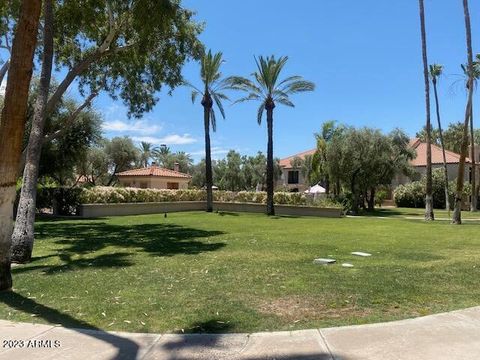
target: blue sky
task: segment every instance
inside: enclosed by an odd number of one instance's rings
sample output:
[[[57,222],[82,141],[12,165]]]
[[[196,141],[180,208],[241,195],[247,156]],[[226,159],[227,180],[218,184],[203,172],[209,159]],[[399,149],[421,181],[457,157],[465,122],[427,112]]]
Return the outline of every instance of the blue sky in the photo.
[[[274,115],[274,151],[276,157],[283,157],[314,147],[314,133],[324,121],[332,119],[348,125],[373,127],[388,131],[398,126],[412,136],[424,124],[425,115],[418,10],[418,1],[344,0],[261,0],[225,1],[183,0],[184,6],[197,11],[196,18],[206,24],[201,40],[214,51],[222,51],[226,62],[223,67],[224,75],[249,75],[255,68],[254,55],[289,55],[284,75],[301,75],[315,83],[317,88],[315,92],[302,94],[292,97],[296,107],[292,109],[278,106]],[[93,104],[104,116],[106,137],[129,135],[136,141],[145,140],[158,144],[165,143],[174,151],[185,151],[191,153],[197,162],[204,154],[202,108],[200,104],[191,105],[189,89],[177,88],[172,96],[162,93],[158,105],[140,120],[128,119],[123,104],[102,94]],[[445,123],[462,120],[466,95],[462,89],[459,64],[466,61],[463,11],[460,0],[426,0],[427,29],[430,63],[437,62],[445,65],[445,75],[441,80],[439,91],[443,118]],[[253,154],[266,149],[266,126],[256,124],[257,103],[244,103],[226,107],[227,117],[225,121],[217,119],[217,133],[212,134],[213,157],[222,158],[230,148],[245,154]],[[471,1],[474,50],[480,52],[479,41],[480,3]],[[184,67],[184,77],[193,83],[199,84],[199,65],[191,62]],[[239,94],[231,93],[234,100]],[[76,91],[72,88],[71,94],[76,96]]]

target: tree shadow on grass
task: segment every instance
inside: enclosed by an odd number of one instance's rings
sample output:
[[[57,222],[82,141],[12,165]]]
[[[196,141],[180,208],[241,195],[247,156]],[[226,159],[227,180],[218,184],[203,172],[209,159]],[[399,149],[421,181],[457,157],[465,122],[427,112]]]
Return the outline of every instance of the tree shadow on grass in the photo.
[[[19,273],[33,270],[44,269],[46,274],[53,274],[59,272],[91,267],[96,268],[114,268],[131,266],[133,255],[139,252],[147,253],[152,256],[170,257],[177,255],[195,255],[204,252],[216,251],[226,245],[222,242],[210,242],[209,238],[224,234],[222,231],[210,231],[180,226],[173,224],[142,224],[114,225],[103,222],[91,222],[65,223],[47,222],[38,224],[36,240],[40,242],[47,239],[54,238],[53,242],[58,245],[55,253],[34,258],[30,264],[14,268],[14,273]],[[57,255],[63,263],[59,265],[36,265],[35,262],[44,260]],[[109,247],[107,254],[94,254],[97,252]]]
[[[88,323],[61,312],[57,310],[38,303],[32,299],[27,298],[15,292],[0,292],[0,301],[12,308],[34,315],[52,324],[60,324],[61,326],[69,328],[81,334],[89,336],[102,341],[112,346],[117,350],[117,354],[111,358],[116,360],[123,359],[136,359],[140,347],[136,343],[129,339],[106,332]],[[82,349],[74,349],[76,354],[80,353]]]

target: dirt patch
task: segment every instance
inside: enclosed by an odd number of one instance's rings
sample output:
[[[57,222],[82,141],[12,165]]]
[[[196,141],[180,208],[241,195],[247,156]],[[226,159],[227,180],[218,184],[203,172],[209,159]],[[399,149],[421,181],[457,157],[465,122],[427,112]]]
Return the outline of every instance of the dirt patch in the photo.
[[[354,297],[346,299],[342,302],[329,301],[325,299],[305,296],[296,296],[288,296],[261,302],[257,307],[258,311],[265,314],[275,315],[287,321],[314,320],[320,320],[347,317],[365,317],[372,313],[370,309],[361,309],[357,306]]]

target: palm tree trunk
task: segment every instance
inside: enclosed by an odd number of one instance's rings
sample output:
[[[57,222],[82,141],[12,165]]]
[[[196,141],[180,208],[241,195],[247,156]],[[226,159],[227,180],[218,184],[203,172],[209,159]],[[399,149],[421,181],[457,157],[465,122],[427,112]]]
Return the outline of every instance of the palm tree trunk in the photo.
[[[206,181],[207,203],[207,212],[213,212],[213,194],[212,190],[213,182],[213,178],[212,165],[211,154],[210,133],[209,135],[210,127],[210,113],[212,105],[212,101],[207,95],[205,101],[201,101],[204,108],[204,120],[205,142],[205,153],[206,175]]]
[[[470,138],[471,150],[470,154],[471,166],[471,182],[472,192],[470,206],[470,211],[473,212],[477,211],[477,202],[476,179],[476,170],[475,151],[475,147],[473,119],[473,98],[470,107]]]
[[[267,132],[268,136],[267,143],[267,215],[271,216],[275,215],[274,202],[274,177],[273,154],[273,111],[274,105],[272,105],[267,107]]]
[[[424,0],[419,0],[419,8],[421,27],[422,53],[425,88],[426,119],[426,138],[427,146],[426,155],[427,159],[426,170],[426,184],[425,219],[427,221],[434,220],[432,188],[432,175],[431,152],[431,132],[430,109],[430,94],[428,68],[427,49],[425,23]]]
[[[43,140],[43,132],[46,119],[45,112],[50,86],[53,58],[53,12],[51,0],[44,0],[44,13],[45,23],[43,28],[44,32],[43,40],[44,44],[41,75],[39,89],[39,95],[36,101],[31,130],[28,143],[26,161],[23,178],[23,182],[12,239],[11,256],[11,261],[18,263],[25,263],[30,261],[32,253],[34,240],[34,226],[36,207],[36,197],[40,158]]]
[[[468,59],[467,70],[468,68],[468,78],[467,82],[468,94],[468,98],[466,107],[462,140],[458,170],[454,210],[452,220],[452,224],[461,224],[461,211],[463,191],[464,181],[465,161],[468,149],[468,130],[470,118],[470,110],[473,99],[473,76],[472,72],[473,62],[473,56],[471,34],[471,27],[468,0],[463,0],[466,36],[466,40]]]
[[[444,144],[443,133],[441,123],[439,103],[437,88],[437,83],[435,79],[433,79],[432,84],[433,82],[435,100],[436,108],[437,121],[438,125],[440,141],[442,150],[443,162],[444,169],[445,189],[445,197],[446,211],[450,212],[449,189],[448,169],[447,166],[445,148]]]
[[[38,25],[42,1],[38,0],[23,0],[21,5],[19,21],[18,21],[13,44],[10,67],[0,125],[0,175],[0,290],[9,290],[12,286],[12,281],[10,267],[10,256],[11,236],[13,228],[13,206],[15,195],[16,176],[20,157],[25,126],[28,95],[33,65],[33,57],[37,39]]]

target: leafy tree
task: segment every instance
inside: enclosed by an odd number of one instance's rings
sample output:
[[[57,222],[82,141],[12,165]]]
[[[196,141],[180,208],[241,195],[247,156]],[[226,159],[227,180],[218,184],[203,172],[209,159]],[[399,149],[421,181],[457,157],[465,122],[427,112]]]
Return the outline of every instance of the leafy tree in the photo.
[[[12,281],[10,267],[10,255],[11,237],[13,226],[13,221],[12,217],[17,171],[20,160],[23,134],[25,126],[28,95],[33,65],[33,57],[37,39],[37,35],[41,6],[41,1],[22,0],[17,29],[14,37],[10,62],[9,73],[5,94],[4,104],[1,115],[0,130],[0,174],[3,174],[0,178],[0,291],[9,290],[12,286]]]
[[[139,155],[138,149],[134,145],[132,141],[129,137],[125,136],[126,137],[115,137],[106,143],[105,150],[108,157],[111,170],[111,175],[109,180],[107,184],[109,186],[113,184],[116,180],[116,174],[120,172],[128,170],[133,168],[138,161]]]
[[[265,187],[266,183],[266,157],[262,152],[258,152],[256,156],[242,156],[242,171],[246,190],[254,190],[258,189],[261,190]]]
[[[426,189],[425,212],[425,220],[428,221],[434,220],[432,191],[432,181],[431,136],[430,100],[430,91],[429,74],[427,54],[427,45],[425,23],[424,0],[419,0],[419,9],[421,29],[422,58],[423,60],[423,69],[425,92],[426,122],[426,135],[427,151],[426,158],[427,162],[426,167]]]
[[[158,100],[154,93],[161,90],[164,84],[172,89],[181,83],[181,67],[188,58],[199,55],[201,47],[197,39],[200,27],[191,20],[193,14],[180,6],[180,2],[176,0],[167,0],[159,2],[151,2],[139,0],[126,2],[113,2],[108,0],[88,1],[67,0],[57,4],[50,12],[50,21],[44,20],[44,30],[48,29],[46,23],[55,23],[55,33],[50,36],[54,38],[55,47],[46,45],[53,41],[43,42],[42,76],[51,76],[51,69],[45,71],[47,58],[50,64],[53,57],[57,66],[67,68],[67,74],[46,101],[43,95],[34,115],[30,136],[21,198],[16,222],[18,229],[15,233],[15,242],[24,249],[22,255],[18,255],[18,259],[29,259],[28,251],[33,245],[33,223],[35,208],[35,185],[38,175],[38,164],[43,136],[43,126],[45,119],[56,106],[74,80],[78,80],[80,93],[86,97],[88,102],[100,91],[105,91],[114,99],[121,98],[128,107],[130,115],[138,117],[146,111],[150,111]],[[47,94],[46,87],[42,87],[42,93]],[[65,127],[69,126],[72,122],[66,122]]]
[[[468,61],[467,66],[468,81],[467,79],[468,98],[465,111],[465,118],[463,126],[462,141],[458,171],[455,201],[454,210],[452,220],[452,224],[461,224],[461,212],[462,198],[464,183],[464,177],[465,161],[467,156],[468,138],[468,128],[472,106],[474,79],[473,57],[471,33],[471,25],[468,0],[463,0],[467,50],[467,57]]]
[[[110,179],[109,168],[109,159],[107,154],[105,151],[105,141],[101,141],[95,146],[90,146],[79,160],[76,168],[79,176],[83,176],[87,183],[94,186],[101,185],[107,185]]]
[[[291,107],[295,107],[288,96],[296,93],[308,91],[313,91],[315,87],[313,83],[305,80],[299,76],[291,76],[281,80],[279,77],[288,59],[286,56],[277,59],[273,56],[265,58],[261,56],[255,59],[257,70],[253,75],[254,81],[240,77],[232,77],[230,80],[232,88],[244,91],[248,94],[236,102],[251,101],[259,101],[260,105],[257,112],[257,121],[260,126],[263,115],[266,111],[267,123],[267,132],[268,136],[267,145],[267,215],[275,215],[273,199],[274,191],[274,168],[273,145],[273,111],[277,103]]]
[[[432,127],[431,130],[431,143],[438,146],[441,146],[439,130],[440,129]],[[417,132],[416,133],[415,137],[419,139],[420,141],[425,142],[427,141],[426,126],[423,126],[421,130]]]
[[[225,166],[222,178],[220,180],[221,187],[228,190],[235,191],[244,190],[244,180],[242,172],[242,162],[241,155],[237,152],[231,149],[227,154],[225,162]]]
[[[314,134],[316,141],[316,150],[311,161],[311,171],[309,175],[311,184],[318,183],[320,180],[325,187],[327,195],[330,193],[330,179],[328,171],[327,156],[327,149],[331,142],[334,136],[342,134],[343,126],[336,126],[336,122],[332,120],[323,123],[320,132]],[[334,193],[338,194],[340,190],[337,185]]]
[[[210,49],[201,59],[201,69],[200,74],[202,82],[202,88],[200,89],[187,82],[185,84],[193,89],[191,97],[193,104],[199,95],[202,97],[201,104],[203,106],[204,114],[205,152],[207,203],[207,212],[212,212],[213,208],[213,195],[212,191],[213,179],[210,137],[210,125],[215,133],[216,129],[216,117],[213,105],[215,103],[223,118],[225,118],[225,113],[222,102],[229,99],[223,92],[228,88],[228,81],[222,78],[220,67],[223,62],[221,51],[213,55]]]

